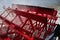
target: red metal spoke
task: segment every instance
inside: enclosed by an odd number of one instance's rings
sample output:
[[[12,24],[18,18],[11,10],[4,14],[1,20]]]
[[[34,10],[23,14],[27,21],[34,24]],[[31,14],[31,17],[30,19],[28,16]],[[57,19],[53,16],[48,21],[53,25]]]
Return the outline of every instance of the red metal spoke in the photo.
[[[21,17],[19,16],[21,22],[23,23],[23,21]]]

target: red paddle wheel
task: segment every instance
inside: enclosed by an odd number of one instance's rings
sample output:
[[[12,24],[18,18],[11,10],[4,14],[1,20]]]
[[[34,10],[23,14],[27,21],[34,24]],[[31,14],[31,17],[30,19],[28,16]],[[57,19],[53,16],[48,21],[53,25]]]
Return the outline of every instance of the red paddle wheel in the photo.
[[[51,8],[46,8],[42,7],[32,6],[23,5],[13,4],[12,8],[9,8],[5,9],[5,10],[0,16],[0,18],[2,22],[0,23],[1,27],[0,25],[1,30],[0,28],[1,32],[0,34],[2,34],[0,36],[1,40],[45,40],[45,38],[53,32],[52,29],[53,31],[56,25],[55,23],[57,18],[56,17],[57,11],[55,9]],[[5,31],[6,31],[6,32],[5,33]]]

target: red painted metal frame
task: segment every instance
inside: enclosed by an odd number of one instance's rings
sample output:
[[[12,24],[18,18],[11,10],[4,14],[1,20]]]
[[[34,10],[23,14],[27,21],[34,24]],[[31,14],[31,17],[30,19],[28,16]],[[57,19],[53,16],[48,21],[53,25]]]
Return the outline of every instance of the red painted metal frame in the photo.
[[[37,37],[36,35],[37,40],[41,40],[42,40],[42,39],[40,39],[41,33],[45,31],[43,39],[45,40],[46,36],[50,34],[52,31],[51,30],[52,28],[51,27],[47,30],[48,19],[47,21],[48,17],[49,18],[51,22],[52,19],[57,20],[55,19],[57,12],[57,11],[53,9],[49,8],[39,7],[32,6],[20,5],[16,5],[19,6],[15,8],[17,9],[9,8],[7,8],[7,11],[11,10],[11,14],[13,11],[16,15],[16,17],[11,21],[7,20],[6,17],[10,14],[9,12],[7,16],[3,18],[1,15],[3,15],[2,13],[0,16],[1,20],[2,19],[12,28],[14,24],[14,28],[13,29],[19,34],[26,38],[26,39],[23,40],[34,40],[35,39],[34,35],[32,38],[32,35],[35,30],[38,30],[39,31]],[[32,30],[34,31],[32,32],[30,32],[27,30],[26,30],[22,28],[26,25],[27,21],[29,21],[31,26],[30,25],[31,29]],[[17,16],[19,17],[22,23],[20,26],[17,25],[13,23],[13,22]],[[22,7],[22,10],[25,6],[28,10],[26,12],[24,11],[19,10],[19,7]],[[23,23],[23,21],[20,16],[22,16],[26,18],[27,18]],[[34,25],[32,21],[33,20],[37,21],[35,22],[36,24],[37,25],[33,26]],[[53,25],[51,26],[55,26],[55,23],[52,23],[54,24],[50,23],[49,21],[50,26],[52,24]],[[30,13],[30,11],[32,12],[32,11],[37,13]],[[44,24],[42,28],[41,26],[42,25],[43,23]],[[26,34],[24,34],[25,31]],[[41,23],[42,23],[41,25],[40,22]],[[18,40],[17,38],[16,40]]]
[[[8,25],[12,28],[14,24],[14,28],[13,29],[18,33],[26,38],[28,39],[26,40],[33,40],[33,38],[31,38],[27,35],[22,33],[22,32],[26,32],[30,34],[32,34],[26,30],[22,29],[17,25],[16,25],[11,22],[10,22],[4,18],[0,16],[0,18],[4,20],[6,22],[7,22]],[[6,35],[7,35],[7,34],[6,33]],[[16,38],[16,40],[17,40],[17,39]]]
[[[26,12],[29,11],[36,12],[36,14],[40,14],[38,13],[43,14],[54,16],[56,16],[57,12],[54,8],[49,8],[36,6],[31,6],[25,5],[13,4],[12,7],[13,9],[17,8],[18,10],[22,11],[22,9]],[[27,11],[24,10],[24,8],[27,10]],[[54,14],[54,12],[55,12],[55,13]]]

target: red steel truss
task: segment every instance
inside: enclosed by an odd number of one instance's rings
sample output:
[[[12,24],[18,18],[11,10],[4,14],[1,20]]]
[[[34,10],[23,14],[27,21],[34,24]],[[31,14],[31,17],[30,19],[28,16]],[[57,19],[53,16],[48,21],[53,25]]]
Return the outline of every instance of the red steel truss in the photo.
[[[55,23],[56,20],[58,19],[56,18],[57,11],[54,9],[52,8],[37,7],[37,6],[18,5],[18,4],[13,4],[12,8],[8,8],[0,15],[0,19],[2,19],[3,21],[1,25],[3,25],[4,22],[7,22],[5,23],[6,24],[8,25],[8,28],[7,28],[8,30],[7,30],[7,33],[4,34],[4,35],[1,35],[1,38],[3,38],[3,40],[11,40],[12,39],[12,40],[45,40],[45,38],[53,32],[52,30],[54,30],[54,28],[55,28],[56,24]],[[14,37],[11,38],[10,36],[7,35],[15,34],[15,36],[13,35]],[[9,32],[9,30],[13,30]],[[2,37],[3,36],[5,35],[5,37]],[[11,14],[12,14],[12,17],[11,17]],[[9,20],[9,17],[10,17],[10,20]],[[4,14],[6,15],[4,16]],[[5,13],[5,12],[7,12]],[[8,13],[6,14],[6,13]],[[4,29],[3,29],[4,30]]]

